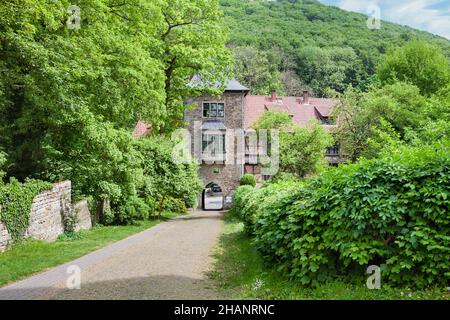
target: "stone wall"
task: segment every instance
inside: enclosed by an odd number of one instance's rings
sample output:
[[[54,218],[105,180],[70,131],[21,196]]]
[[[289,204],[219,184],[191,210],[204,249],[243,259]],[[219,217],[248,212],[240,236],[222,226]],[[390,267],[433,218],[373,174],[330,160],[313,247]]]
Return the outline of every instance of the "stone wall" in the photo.
[[[71,208],[71,181],[65,181],[55,184],[52,190],[45,191],[36,196],[32,203],[29,226],[25,234],[26,238],[30,237],[37,240],[52,241],[56,240],[58,236],[64,233],[64,216],[70,212]],[[91,216],[86,201],[81,201],[74,206],[73,210],[78,216],[79,222],[75,230],[88,229],[91,227]],[[11,238],[4,224],[0,223],[0,252],[4,250],[10,242]]]
[[[78,223],[75,229],[75,231],[86,230],[90,229],[92,226],[91,215],[89,210],[87,200],[83,200],[75,204],[73,208],[74,212],[78,218]]]
[[[30,215],[30,223],[26,233],[26,237],[30,237],[34,239],[41,240],[52,241],[56,239],[60,234],[64,233],[64,227],[63,216],[70,210],[71,198],[71,181],[65,181],[55,184],[52,190],[45,191],[36,196],[33,202]]]
[[[4,224],[0,222],[0,252],[4,251],[11,240],[11,238]]]

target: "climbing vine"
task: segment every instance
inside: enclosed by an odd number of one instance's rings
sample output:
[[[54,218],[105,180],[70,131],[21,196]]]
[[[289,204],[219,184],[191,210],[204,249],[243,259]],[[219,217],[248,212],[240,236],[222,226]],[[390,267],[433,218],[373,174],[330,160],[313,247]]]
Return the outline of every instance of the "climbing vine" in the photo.
[[[10,183],[4,185],[0,184],[0,220],[6,227],[14,242],[22,239],[28,227],[29,223],[30,213],[33,200],[40,192],[51,189],[52,185],[51,183],[35,180],[29,180],[24,183],[21,183],[14,179],[11,179]]]

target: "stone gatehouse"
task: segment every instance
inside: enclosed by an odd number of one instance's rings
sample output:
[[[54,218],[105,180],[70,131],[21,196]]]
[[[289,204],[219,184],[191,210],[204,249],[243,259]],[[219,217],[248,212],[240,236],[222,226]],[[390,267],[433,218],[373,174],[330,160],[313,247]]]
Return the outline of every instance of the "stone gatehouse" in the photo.
[[[246,133],[265,111],[274,110],[288,112],[296,125],[306,127],[311,120],[318,121],[328,130],[335,126],[331,121],[330,117],[332,108],[337,101],[330,99],[312,98],[306,90],[302,97],[287,97],[277,96],[275,91],[269,96],[253,96],[249,94],[249,89],[234,79],[228,82],[222,95],[218,96],[204,95],[190,100],[189,104],[198,105],[192,110],[188,110],[185,114],[185,119],[191,138],[191,149],[194,157],[200,164],[200,176],[206,186],[214,185],[217,190],[221,190],[221,196],[225,201],[225,208],[229,204],[233,192],[239,185],[240,178],[246,173],[253,174],[259,182],[271,178],[262,173],[258,162],[253,161],[252,153],[247,143]],[[338,146],[331,146],[325,153],[331,165],[338,163],[340,156]],[[205,190],[200,201],[201,206],[205,209]]]
[[[245,122],[245,99],[249,90],[234,80],[230,81],[224,92],[221,96],[217,96],[205,95],[194,99],[191,101],[199,106],[195,109],[187,111],[185,115],[185,119],[188,123],[188,129],[192,138],[191,143],[194,157],[200,162],[200,176],[205,186],[211,183],[216,183],[222,190],[223,198],[231,197],[234,190],[238,187],[240,179],[244,173],[244,163],[238,159],[245,151],[242,143],[238,144],[239,131],[243,137]],[[201,199],[200,203],[204,204]],[[238,135],[234,135],[237,131]]]

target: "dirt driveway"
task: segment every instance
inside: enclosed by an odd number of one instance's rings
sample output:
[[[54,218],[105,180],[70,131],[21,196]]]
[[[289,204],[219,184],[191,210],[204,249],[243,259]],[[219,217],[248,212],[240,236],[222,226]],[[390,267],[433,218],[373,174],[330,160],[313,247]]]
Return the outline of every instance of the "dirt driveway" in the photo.
[[[213,299],[220,298],[205,275],[211,265],[211,259],[210,255],[218,239],[222,227],[221,212],[199,212],[189,216],[164,222],[150,229],[115,243],[78,259],[29,278],[0,289],[0,299]],[[76,285],[79,274],[81,280],[80,289],[67,289]]]

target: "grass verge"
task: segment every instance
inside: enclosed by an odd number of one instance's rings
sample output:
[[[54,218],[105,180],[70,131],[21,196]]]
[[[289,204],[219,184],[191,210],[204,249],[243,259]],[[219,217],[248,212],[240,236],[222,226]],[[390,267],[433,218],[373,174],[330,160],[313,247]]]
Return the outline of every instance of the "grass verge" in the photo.
[[[99,226],[92,229],[71,234],[64,234],[59,237],[57,241],[51,243],[33,240],[27,240],[19,244],[13,246],[6,251],[0,254],[0,287],[12,282],[16,281],[36,273],[78,258],[107,245],[152,227],[164,220],[176,216],[172,214],[165,214],[161,220],[156,220],[142,221],[135,225],[123,226]]]
[[[225,227],[215,254],[215,264],[209,276],[215,283],[223,295],[231,299],[282,299],[289,300],[296,299],[357,300],[390,300],[405,299],[409,300],[440,299],[450,300],[450,294],[442,289],[427,291],[414,291],[407,289],[389,289],[371,290],[367,289],[365,283],[358,285],[337,281],[328,283],[313,289],[305,288],[279,273],[276,269],[264,264],[262,257],[253,246],[251,240],[243,230],[243,224],[231,213],[226,213],[225,218]]]

